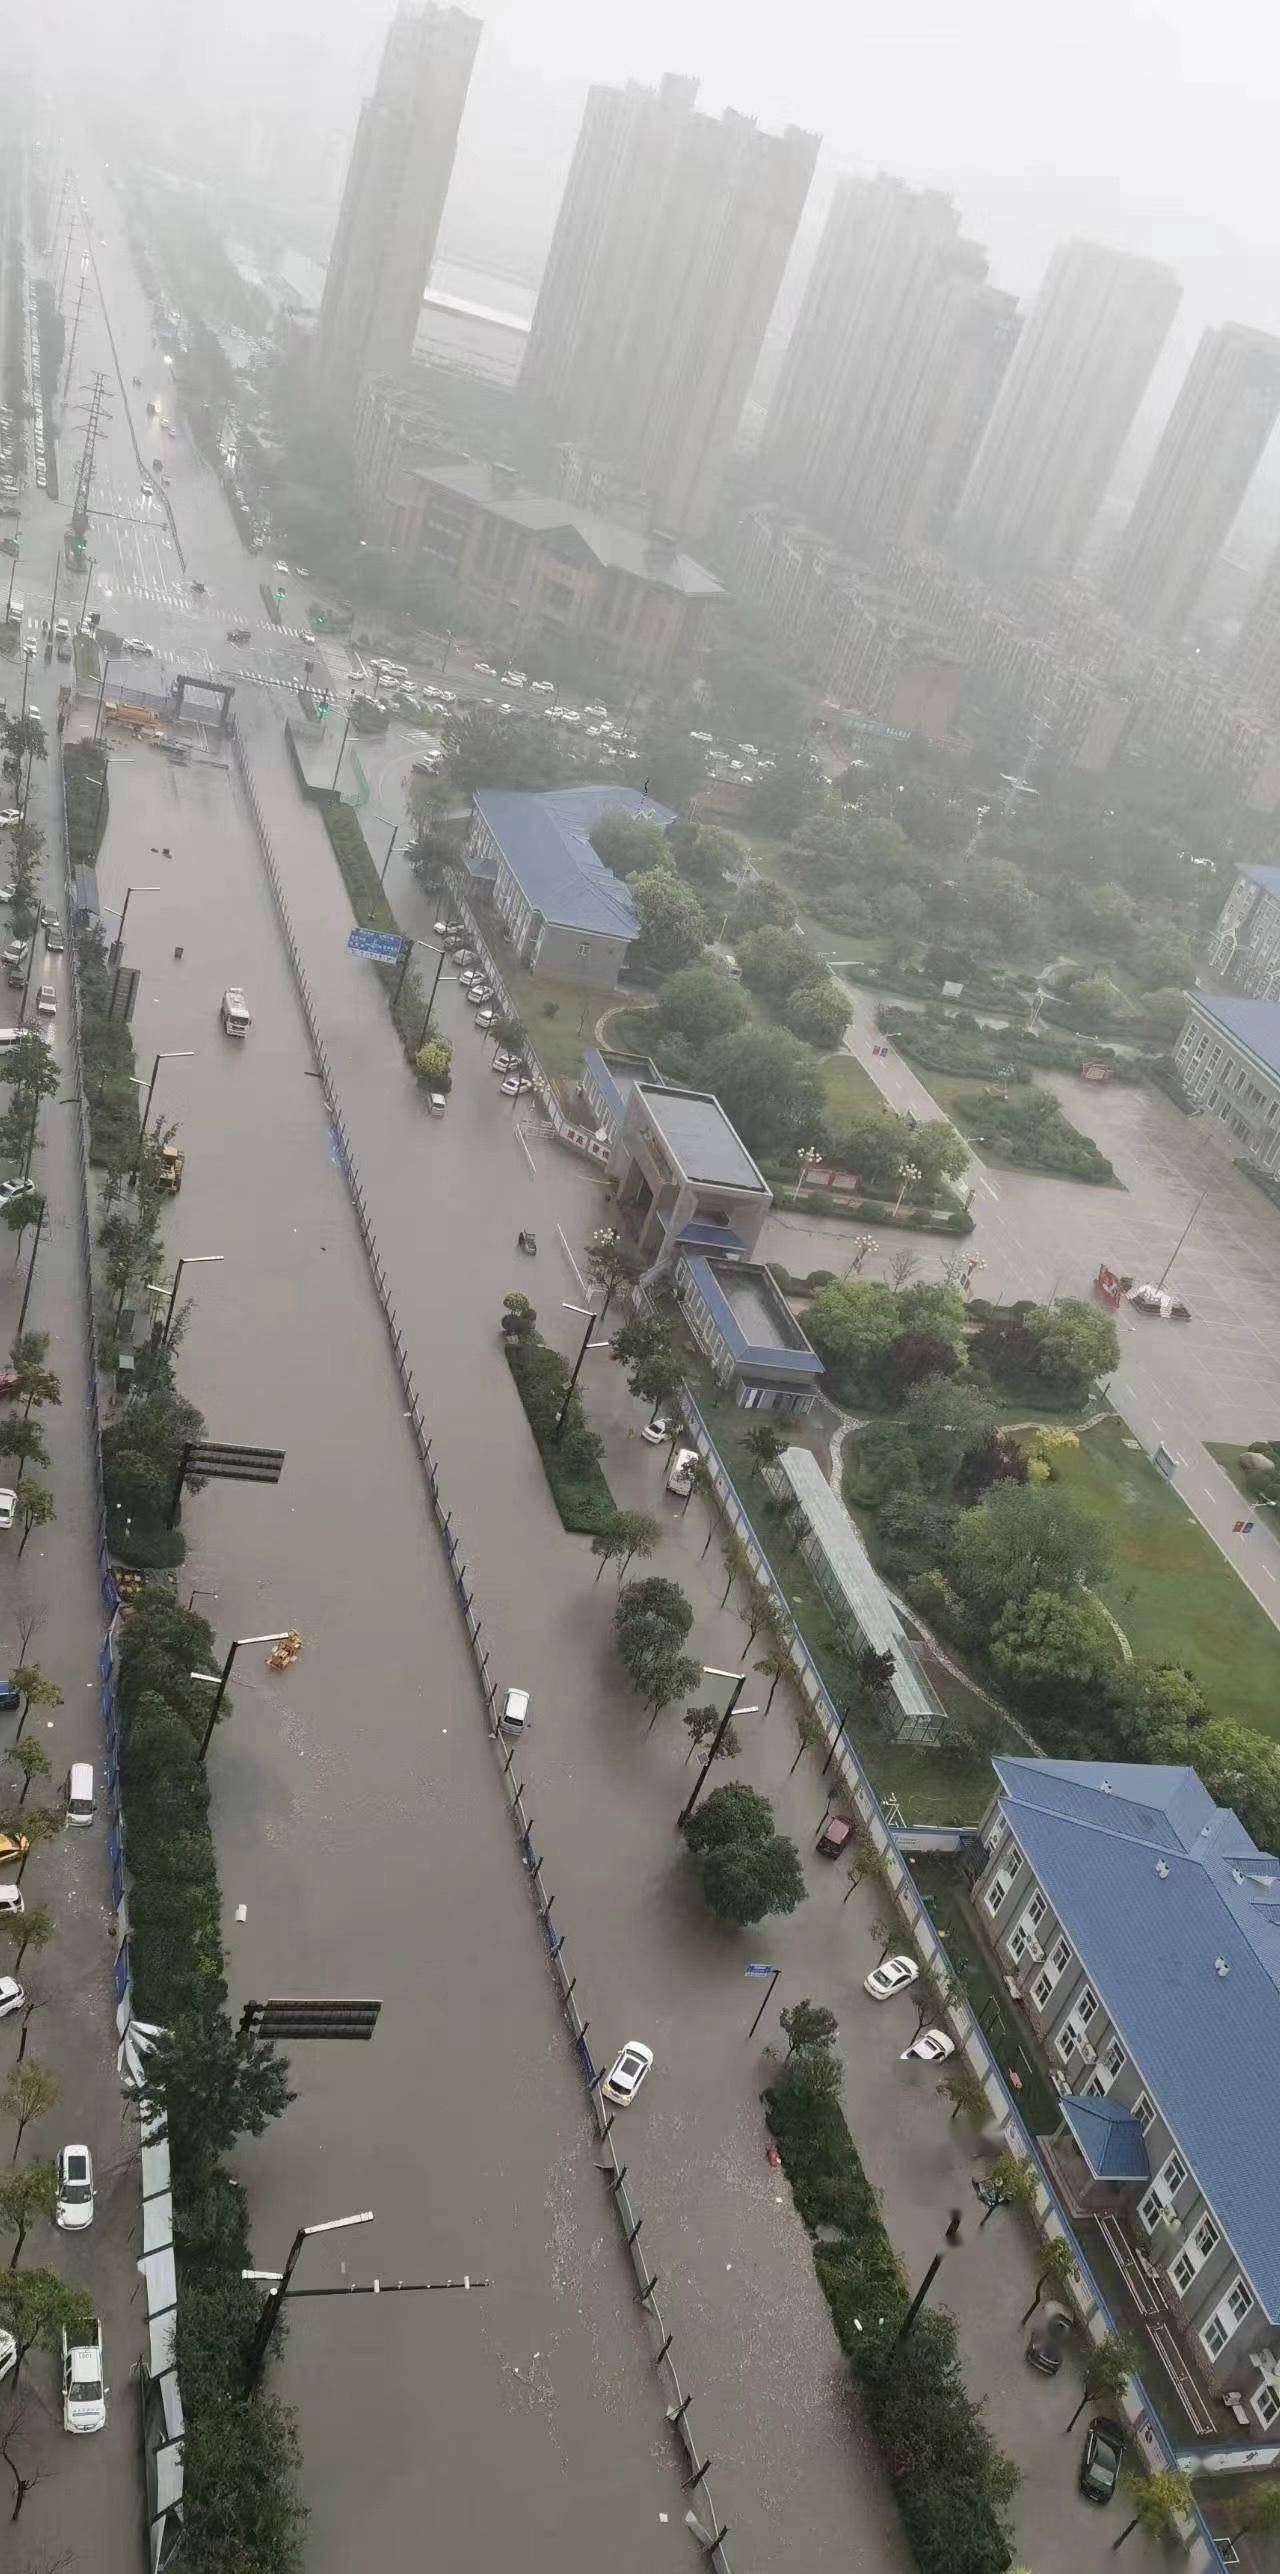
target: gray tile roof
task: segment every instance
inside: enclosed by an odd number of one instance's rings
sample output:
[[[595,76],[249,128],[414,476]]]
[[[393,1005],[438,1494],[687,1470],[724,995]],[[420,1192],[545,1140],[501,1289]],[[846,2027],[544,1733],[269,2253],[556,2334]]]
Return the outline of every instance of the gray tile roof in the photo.
[[[1280,2320],[1280,2199],[1274,2186],[1280,2119],[1280,1860],[1259,1851],[1233,1812],[1219,1808],[1191,1769],[1000,1758],[993,1763],[1003,1792],[1001,1807],[1158,2110],[1232,2244],[1269,2319]]]
[[[559,498],[517,484],[512,488],[495,485],[489,464],[475,463],[419,469],[416,481],[454,495],[503,520],[537,534],[572,533],[603,568],[614,569],[692,599],[722,597],[724,588],[703,564],[674,548],[655,548],[644,531],[576,507]]]
[[[659,1133],[663,1136],[680,1170],[689,1181],[768,1194],[767,1184],[714,1094],[641,1083],[637,1088]]]
[[[1196,1008],[1232,1039],[1247,1048],[1272,1073],[1280,1077],[1280,1002],[1226,995],[1197,992],[1192,996]]]
[[[534,792],[485,788],[474,795],[474,808],[487,825],[523,895],[547,923],[630,940],[640,932],[626,883],[606,867],[591,846],[590,833],[605,812],[619,812],[666,827],[674,817],[670,810],[629,787],[605,784]]]
[[[1280,867],[1260,865],[1244,867],[1241,872],[1248,880],[1270,895],[1280,899]]]

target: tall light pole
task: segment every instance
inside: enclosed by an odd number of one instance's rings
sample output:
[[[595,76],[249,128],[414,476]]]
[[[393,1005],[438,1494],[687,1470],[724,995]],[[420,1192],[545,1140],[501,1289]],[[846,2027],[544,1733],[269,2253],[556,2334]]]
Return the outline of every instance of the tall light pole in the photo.
[[[146,893],[162,890],[156,885],[131,885],[126,888],[124,902],[120,910],[118,931],[115,939],[112,943],[109,960],[113,964],[117,963],[122,952],[125,926],[129,905],[134,892]]]
[[[241,2274],[246,2279],[275,2279],[277,2283],[272,2294],[265,2302],[246,2365],[243,2393],[248,2397],[257,2384],[290,2282],[305,2243],[311,2236],[358,2226],[373,2221],[373,2211],[365,2211],[341,2219],[322,2222],[297,2229],[283,2272],[279,2274],[246,2271]]]
[[[206,1759],[212,1735],[226,1691],[234,1661],[241,1646],[273,1645],[287,1641],[290,1631],[280,1631],[271,1634],[234,1639],[220,1673],[192,1672],[189,1678],[214,1686],[216,1692],[209,1720],[199,1751],[199,1757],[202,1762]]]
[[[340,743],[332,784],[332,793],[337,791],[341,768],[352,719],[349,710]]]
[[[131,1183],[136,1181],[144,1148],[149,1117],[160,1063],[165,1060],[184,1059],[194,1059],[195,1049],[172,1049],[159,1051],[155,1055],[141,1121],[138,1149],[130,1174]]]
[[[586,1314],[586,1328],[559,1413],[555,1422],[552,1435],[554,1443],[559,1443],[581,1370],[589,1349],[593,1348],[597,1350],[609,1347],[608,1341],[592,1342],[591,1335],[599,1318],[595,1311],[565,1303],[564,1310],[579,1315]]]
[[[717,1757],[740,1698],[741,1691],[746,1684],[746,1675],[704,1666],[704,1676],[729,1678],[734,1684],[726,1709],[714,1736],[706,1759],[689,1796],[677,1819],[677,1828],[683,1827],[692,1814],[712,1766]],[[756,1708],[743,1709],[743,1714],[755,1714]]]
[[[9,622],[15,578],[19,556],[19,550],[18,541],[14,539],[5,615],[5,624]]]
[[[46,1210],[45,1202],[42,1197],[39,1206],[33,1243],[16,1330],[16,1337],[20,1337],[23,1331],[31,1294],[33,1278]]]
[[[78,624],[83,627],[92,580],[96,569],[96,559],[90,558]]]
[[[422,942],[432,952],[437,953],[438,961],[433,980],[421,1031],[415,1051],[420,1052],[426,1041],[430,1026],[438,988],[447,952],[444,948],[435,949],[432,942]]]
[[[385,886],[386,874],[399,832],[400,826],[398,823],[392,830],[383,864],[380,873],[380,883]]]
[[[25,720],[31,669],[35,651],[35,644],[28,644],[24,648],[23,692],[20,713],[20,722]]]
[[[225,1255],[185,1255],[178,1258],[163,1331],[161,1338],[161,1346],[166,1347],[173,1321],[182,1272],[185,1266],[219,1264],[225,1259]],[[163,1287],[155,1287],[149,1291],[160,1295],[164,1293]]]

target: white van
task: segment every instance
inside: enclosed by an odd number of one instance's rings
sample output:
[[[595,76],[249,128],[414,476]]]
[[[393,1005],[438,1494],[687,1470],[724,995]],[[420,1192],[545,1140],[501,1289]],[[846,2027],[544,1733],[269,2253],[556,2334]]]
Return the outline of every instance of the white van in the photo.
[[[428,1112],[432,1117],[441,1118],[446,1114],[446,1094],[435,1092],[429,1095],[428,1104]]]
[[[698,1462],[698,1453],[694,1448],[680,1447],[675,1452],[666,1479],[666,1491],[679,1497],[686,1498],[692,1493],[694,1471]]]
[[[241,1039],[245,1037],[251,1024],[251,1017],[243,990],[237,987],[230,987],[223,993],[220,1014],[224,1032],[230,1037]]]
[[[95,1814],[95,1797],[94,1774],[92,1763],[76,1762],[71,1765],[68,1775],[66,1793],[66,1821],[69,1826],[86,1827],[93,1823]]]

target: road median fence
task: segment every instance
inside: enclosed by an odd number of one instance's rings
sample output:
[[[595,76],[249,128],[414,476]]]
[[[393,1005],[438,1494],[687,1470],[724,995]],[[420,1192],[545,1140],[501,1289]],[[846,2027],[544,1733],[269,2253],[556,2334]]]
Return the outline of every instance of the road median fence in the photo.
[[[635,2284],[635,2300],[646,2318],[654,2366],[667,2399],[666,2418],[678,2450],[684,2488],[701,2499],[686,2511],[686,2522],[716,2574],[731,2574],[723,2542],[728,2534],[712,2502],[691,2413],[691,2398],[682,2386],[674,2354],[674,2337],[658,2299],[659,2275],[642,2235],[643,2221],[615,2144],[612,2113],[601,2098],[602,2069],[594,2063],[576,1973],[571,1970],[566,1933],[558,1920],[523,1783],[516,1774],[516,1748],[502,1734],[499,1691],[491,1675],[476,1592],[445,1495],[398,1316],[271,843],[238,729],[233,721],[230,731],[234,760],[289,957],[336,1145],[338,1161],[354,1210],[408,1411],[410,1430],[477,1677],[484,1719],[553,1982],[604,2159],[598,2165]]]

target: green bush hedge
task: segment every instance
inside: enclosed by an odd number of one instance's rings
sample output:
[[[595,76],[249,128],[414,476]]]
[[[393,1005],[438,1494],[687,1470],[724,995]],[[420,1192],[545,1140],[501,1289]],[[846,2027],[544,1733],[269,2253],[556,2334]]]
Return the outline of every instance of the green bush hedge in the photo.
[[[197,1750],[207,1693],[194,1690],[188,1674],[214,1657],[215,1641],[207,1622],[180,1608],[169,1590],[151,1590],[130,1610],[121,1630],[118,1683],[122,1787],[128,1843],[133,1984],[138,2014],[169,2032],[172,2079],[166,2091],[178,2281],[177,2362],[186,2418],[183,2564],[207,2574],[290,2574],[300,2563],[305,2514],[299,2495],[299,2463],[293,2414],[271,2393],[243,2394],[243,2371],[259,2308],[259,2291],[240,2274],[253,2263],[244,2191],[221,2161],[240,2132],[257,2133],[288,2099],[283,2068],[269,2050],[253,2053],[235,2036],[227,2015],[221,1901],[210,1822],[207,1778]]]
[[[999,1028],[984,1026],[971,1011],[934,1008],[911,1011],[882,1006],[877,1010],[877,1025],[909,1060],[927,1069],[986,1080],[998,1077],[1006,1065],[1078,1072],[1085,1062],[1105,1062],[1115,1078],[1136,1082],[1143,1077],[1144,1063],[1111,1047],[1093,1047],[1011,1025]]]
[[[939,2306],[924,2308],[904,2342],[894,2344],[908,2301],[907,2286],[840,2106],[809,2084],[801,2067],[780,2075],[766,2095],[768,2117],[799,2212],[815,2242],[814,2265],[869,2425],[880,2446],[919,2574],[1005,2574],[1014,2550],[1007,2509],[1018,2484],[1018,2471],[1000,2449],[962,2380],[955,2319]]]
[[[103,787],[107,769],[107,753],[104,745],[79,740],[68,744],[63,753],[63,766],[69,851],[72,865],[95,864],[109,817],[109,789]]]
[[[1007,1098],[992,1090],[959,1096],[952,1107],[955,1121],[976,1144],[995,1149],[1017,1167],[1099,1185],[1119,1185],[1114,1168],[1090,1137],[1075,1129],[1052,1093],[1032,1087]]]
[[[384,890],[357,816],[349,807],[336,802],[324,809],[323,819],[358,924],[399,934],[400,926]],[[379,964],[376,969],[386,994],[391,1015],[407,1055],[415,1054],[427,1006],[422,988],[412,963],[402,978],[400,964]]]
[[[553,1498],[564,1526],[574,1533],[597,1535],[613,1523],[619,1509],[599,1461],[601,1442],[590,1429],[576,1392],[570,1404],[561,1441],[554,1441],[553,1429],[571,1372],[567,1363],[533,1328],[521,1338],[505,1340],[506,1357],[541,1458]]]
[[[892,1203],[863,1198],[852,1200],[835,1190],[802,1190],[796,1195],[794,1166],[759,1158],[759,1169],[789,1213],[793,1208],[865,1228],[872,1225],[963,1235],[974,1231],[973,1217],[946,1192],[937,1203],[923,1205],[908,1198],[896,1213]]]
[[[76,944],[76,966],[80,998],[85,1087],[89,1113],[91,1163],[98,1167],[124,1169],[133,1159],[139,1139],[139,1094],[132,1077],[137,1067],[129,1025],[107,1015],[111,980],[105,959],[105,942],[100,927],[80,931]]]

